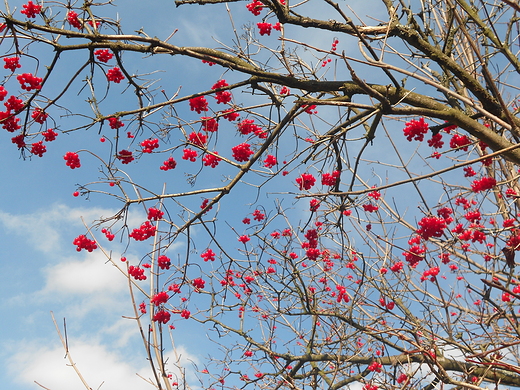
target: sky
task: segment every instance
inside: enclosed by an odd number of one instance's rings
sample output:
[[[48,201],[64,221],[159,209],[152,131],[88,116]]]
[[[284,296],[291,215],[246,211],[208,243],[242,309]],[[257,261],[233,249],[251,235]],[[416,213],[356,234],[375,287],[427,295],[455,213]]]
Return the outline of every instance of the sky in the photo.
[[[133,317],[126,280],[101,252],[76,252],[72,242],[94,220],[117,213],[119,203],[101,193],[77,197],[72,194],[84,183],[99,181],[93,188],[101,192],[108,190],[97,157],[81,152],[81,169],[72,170],[66,167],[62,156],[65,152],[89,149],[106,154],[110,144],[98,142],[101,135],[93,129],[65,134],[60,134],[43,157],[23,158],[10,141],[11,133],[0,133],[0,240],[0,274],[3,278],[0,288],[0,333],[0,384],[11,390],[26,390],[38,388],[35,382],[53,390],[82,389],[80,380],[66,359],[65,353],[53,321],[54,317],[60,333],[67,332],[67,346],[77,366],[92,388],[133,390],[145,388],[143,380],[151,374],[134,321],[125,317]],[[178,45],[217,46],[234,39],[226,8],[190,6],[175,8],[173,1],[161,2],[161,9],[151,9],[149,2],[126,0],[123,7],[111,8],[112,18],[122,18],[126,31],[138,31],[142,26],[150,36],[168,37],[173,30],[178,30],[171,41]],[[158,86],[172,93],[183,83],[183,93],[190,93],[211,88],[212,81],[224,77],[232,81],[235,75],[191,61],[183,62],[169,56],[153,56],[140,63],[141,56],[125,55],[124,59],[137,72],[146,72],[160,67],[166,69]],[[206,346],[204,332],[199,333],[186,325],[180,325],[173,334],[177,356],[169,349],[170,362],[180,360],[187,368],[186,376],[192,380],[211,351]],[[221,219],[233,226],[238,226],[243,217],[253,210],[249,200],[255,198],[256,188],[241,184],[237,195],[222,203]],[[153,184],[158,192],[164,182],[167,190],[177,192],[190,189],[185,177],[140,169],[141,165],[134,165],[127,168],[133,178],[145,184]],[[105,113],[126,109],[130,101],[122,85],[112,87],[109,97],[100,104]],[[68,59],[61,61],[54,80],[57,90],[76,69],[70,64],[80,63],[82,56],[66,53]],[[68,116],[56,112],[54,119],[61,130],[77,127],[81,118]],[[139,247],[127,250],[124,242],[114,242],[111,246],[112,253],[124,253],[131,260],[139,260]],[[66,102],[72,111],[85,109],[85,91]],[[314,46],[333,40],[332,34],[310,34],[307,42]],[[128,216],[128,226],[138,226],[144,217],[144,209],[134,209]],[[221,175],[206,174],[197,179],[204,185],[221,185]],[[230,5],[238,25],[246,13],[244,3]],[[383,184],[384,179],[373,172],[373,165],[367,164],[365,168],[372,185]],[[279,191],[275,182],[268,198],[259,200],[267,207],[271,206]],[[43,64],[50,54],[37,47],[31,48],[31,55],[40,58]],[[157,167],[163,162],[164,156],[147,156],[149,166]],[[181,254],[186,250],[186,242],[181,239],[169,250]],[[308,217],[299,205],[293,207],[294,216],[303,220]],[[327,18],[327,10],[312,8],[313,16]],[[186,104],[180,111],[180,116],[193,117]],[[226,233],[234,242],[237,232],[230,228]],[[11,10],[22,5],[21,1],[10,1]],[[375,145],[375,153],[383,153],[385,147]],[[195,229],[193,235],[205,238],[202,231]],[[290,193],[286,200],[290,205],[295,199]],[[253,97],[240,96],[246,104]],[[324,127],[324,123],[316,120],[316,127]],[[400,200],[406,202],[407,195],[403,193]],[[265,42],[276,42],[274,36]],[[392,181],[400,178],[397,172]],[[292,172],[291,181],[298,173]]]

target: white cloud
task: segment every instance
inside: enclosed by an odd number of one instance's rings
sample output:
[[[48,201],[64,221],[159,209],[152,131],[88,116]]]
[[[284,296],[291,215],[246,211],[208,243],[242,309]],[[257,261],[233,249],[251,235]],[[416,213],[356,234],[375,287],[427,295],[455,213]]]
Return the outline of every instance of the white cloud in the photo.
[[[103,216],[109,216],[114,215],[115,211],[113,210],[98,208],[71,208],[65,205],[59,204],[52,204],[54,205],[31,214],[12,214],[0,210],[0,224],[3,224],[7,230],[15,234],[22,236],[38,250],[47,253],[54,253],[61,248],[61,239],[63,231],[69,231],[71,225],[78,228],[78,232],[81,232],[82,218],[87,224]]]
[[[121,352],[96,342],[72,339],[69,343],[69,349],[75,364],[80,373],[91,388],[110,389],[141,390],[153,387],[145,382],[142,378],[149,379],[154,375],[147,363],[144,350],[136,355]],[[83,384],[66,357],[64,349],[59,346],[50,347],[27,342],[19,344],[16,352],[8,360],[8,369],[15,380],[20,383],[30,384],[35,381],[48,388],[55,390],[67,390],[84,389]],[[198,361],[196,357],[188,353],[184,347],[179,347],[176,355],[171,352],[165,357],[170,362],[167,366],[174,378],[180,378],[180,371],[171,363],[178,360],[184,369],[188,380],[194,380],[194,372],[191,364]]]
[[[101,385],[101,389],[112,389],[119,388],[127,390],[140,390],[147,387],[142,379],[135,374],[138,373],[147,379],[151,374],[150,369],[144,365],[145,361],[144,356],[142,366],[130,361],[129,356],[110,349],[106,346],[98,344],[74,340],[69,343],[71,353],[77,367],[81,374],[92,389],[96,389]],[[19,348],[19,351],[9,360],[8,368],[19,383],[28,383],[35,381],[54,390],[65,390],[84,389],[80,379],[65,357],[64,349],[60,347],[35,346],[31,343],[27,343]]]
[[[127,283],[125,278],[119,270],[110,263],[107,263],[107,259],[100,251],[91,253],[85,255],[83,260],[72,259],[46,268],[44,271],[46,282],[43,292],[52,294],[58,291],[61,293],[72,294],[78,294],[84,296],[91,294],[105,294],[110,295],[127,289]]]

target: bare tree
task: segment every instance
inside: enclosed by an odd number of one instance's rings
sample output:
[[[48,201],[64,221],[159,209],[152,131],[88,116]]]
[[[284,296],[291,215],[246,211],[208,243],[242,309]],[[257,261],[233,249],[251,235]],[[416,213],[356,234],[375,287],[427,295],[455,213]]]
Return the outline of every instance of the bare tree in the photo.
[[[123,20],[113,19],[115,1],[102,2],[27,4],[15,11],[7,0],[1,14],[5,68],[9,70],[0,93],[7,103],[0,121],[24,156],[43,155],[56,134],[87,130],[90,138],[102,137],[103,148],[70,147],[64,159],[70,168],[81,167],[80,156],[93,155],[100,162],[102,177],[79,187],[77,195],[92,197],[109,196],[120,203],[120,213],[96,222],[74,241],[78,250],[102,250],[129,280],[130,295],[157,389],[200,386],[209,388],[334,389],[355,385],[367,390],[401,388],[432,389],[443,385],[475,389],[491,385],[520,386],[518,301],[520,293],[514,254],[520,249],[518,165],[520,161],[518,103],[520,64],[518,57],[520,5],[515,0],[474,1],[456,0],[403,2],[386,0],[340,4],[329,0],[300,2],[259,0],[249,3],[215,0],[178,0],[179,13],[191,3],[228,10],[233,27],[239,25],[232,15],[247,15],[251,23],[215,48],[175,45],[175,31],[158,38],[147,35],[146,26],[136,33],[126,33]],[[189,320],[206,331],[221,353],[209,357],[197,384],[171,377],[171,363],[162,354],[176,322]],[[173,87],[156,71],[171,69],[173,59],[206,67],[199,80],[178,79]],[[141,251],[140,263],[121,262],[102,235],[111,240],[116,236]],[[141,226],[128,226],[127,213],[144,206],[148,217]],[[242,224],[231,218],[243,203],[252,207]],[[176,242],[184,242],[184,252],[176,258],[169,253]],[[126,108],[114,112],[114,99],[120,99]],[[197,82],[208,88],[189,92]],[[157,155],[165,163],[153,165]],[[160,170],[176,172],[173,178]]]

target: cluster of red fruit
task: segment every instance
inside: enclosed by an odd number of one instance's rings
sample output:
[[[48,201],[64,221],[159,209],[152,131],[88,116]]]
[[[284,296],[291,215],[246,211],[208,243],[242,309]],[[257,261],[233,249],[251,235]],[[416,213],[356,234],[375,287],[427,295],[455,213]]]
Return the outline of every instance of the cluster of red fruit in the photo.
[[[83,249],[88,250],[86,251],[91,252],[97,248],[97,243],[93,240],[88,239],[85,235],[80,235],[73,240],[73,244],[77,246],[76,250],[79,252]]]

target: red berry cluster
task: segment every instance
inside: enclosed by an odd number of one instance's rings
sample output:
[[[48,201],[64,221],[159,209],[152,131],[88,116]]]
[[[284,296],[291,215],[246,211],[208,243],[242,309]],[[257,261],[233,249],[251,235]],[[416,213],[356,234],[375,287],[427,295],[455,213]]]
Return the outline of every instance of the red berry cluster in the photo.
[[[68,12],[67,17],[69,24],[78,29],[81,30],[83,27],[81,23],[78,18],[78,14],[74,11],[73,12],[72,10]]]
[[[122,164],[128,164],[134,160],[134,158],[132,152],[127,150],[122,150],[118,153],[117,157],[120,161],[121,159]]]
[[[228,109],[224,111],[223,112],[223,117],[229,121],[235,121],[240,115],[232,109]]]
[[[3,59],[5,63],[4,66],[5,69],[8,69],[15,73],[16,69],[21,68],[21,66],[19,63],[19,57],[7,57]]]
[[[168,270],[170,268],[171,264],[171,259],[164,255],[162,255],[158,257],[158,264],[159,268],[164,270],[164,269]]]
[[[90,240],[84,235],[80,235],[73,240],[73,244],[77,246],[76,250],[79,252],[83,249],[88,250],[86,251],[91,252],[97,248],[96,242],[94,240]]]
[[[241,134],[246,135],[247,135],[253,132],[254,133],[256,134],[263,130],[259,126],[255,124],[254,123],[254,119],[245,119],[239,123],[238,124],[238,129]]]
[[[141,267],[129,266],[128,270],[128,274],[134,278],[136,280],[146,280],[148,276],[144,275],[144,269],[140,268]]]
[[[239,237],[238,240],[239,241],[245,244],[246,243],[251,240],[250,239],[249,236],[245,235],[243,235]]]
[[[218,129],[218,123],[214,118],[208,117],[203,117],[201,118],[202,122],[202,127],[203,131],[210,132],[216,132]]]
[[[155,208],[149,208],[148,211],[147,219],[150,220],[156,221],[161,219],[165,213],[160,210]]]
[[[211,154],[206,154],[203,158],[204,166],[210,166],[213,168],[214,168],[218,165],[221,160],[221,158]],[[214,154],[218,154],[219,153],[215,151]]]
[[[471,185],[472,190],[477,193],[483,191],[488,190],[492,188],[497,184],[496,180],[492,177],[484,177],[479,180],[474,180],[472,184]]]
[[[8,112],[0,112],[0,122],[2,122],[2,128],[6,129],[9,132],[15,132],[15,131],[20,129],[22,127],[18,124],[20,120],[20,119],[14,116],[13,115],[10,111],[6,111]]]
[[[315,114],[319,113],[318,112],[318,111],[314,109],[316,109],[316,105],[304,105],[303,107],[305,108],[305,112],[310,115]]]
[[[36,77],[34,76],[30,73],[24,73],[17,76],[17,79],[20,84],[20,85],[23,90],[30,91],[34,89],[37,90],[41,89],[41,86],[42,78]]]
[[[315,184],[316,180],[312,174],[309,174],[305,173],[296,179],[297,184],[299,185],[299,189],[301,190],[306,189],[304,190],[309,190]]]
[[[191,111],[195,111],[199,114],[200,114],[204,111],[208,111],[208,103],[204,96],[198,96],[200,97],[196,97],[189,100],[190,109]]]
[[[460,149],[464,151],[468,150],[469,145],[471,145],[471,140],[465,135],[454,134],[451,139],[450,142],[450,147],[454,149]]]
[[[254,154],[254,152],[250,149],[250,145],[247,143],[242,143],[232,148],[233,156],[234,157],[236,161],[241,162],[249,161],[250,156]]]
[[[280,89],[279,93],[280,95],[285,96],[289,95],[290,93],[290,89],[288,87],[284,86]]]
[[[190,162],[195,162],[198,155],[196,151],[188,148],[184,148],[186,149],[183,149],[183,154],[182,159],[192,161]]]
[[[111,117],[109,118],[108,119],[110,128],[113,129],[118,129],[124,126],[124,123],[117,118],[115,117]]]
[[[204,134],[200,132],[196,133],[197,132],[193,132],[189,134],[188,139],[189,137],[189,142],[193,144],[198,146],[203,147],[206,145],[207,141],[207,136]]]
[[[425,123],[424,118],[420,118],[420,120],[412,120],[406,123],[406,126],[403,132],[409,142],[413,141],[411,140],[424,141],[424,135],[429,131],[429,127],[427,123]]]
[[[113,68],[108,70],[107,73],[107,77],[108,81],[112,81],[116,83],[119,83],[125,78],[121,71],[119,67],[115,67]]]
[[[185,309],[181,311],[180,315],[182,318],[189,319],[191,314],[191,312]]]
[[[101,231],[106,237],[108,240],[109,241],[113,241],[113,240],[115,237],[115,235],[110,232],[110,230],[103,228]]]
[[[43,141],[39,141],[35,143],[32,143],[31,148],[31,153],[40,157],[44,156],[43,155],[46,151],[46,147],[47,146],[43,145]]]
[[[261,221],[265,219],[265,214],[260,211],[261,210],[256,209],[252,214],[254,218],[253,219],[257,221]]]
[[[17,112],[23,109],[24,105],[23,101],[15,96],[11,96],[4,104],[8,111],[12,111]]]
[[[271,23],[257,23],[257,27],[259,28],[259,32],[261,36],[266,35],[270,35],[272,30],[272,26]]]
[[[53,129],[49,129],[47,131],[40,133],[44,136],[44,140],[47,142],[50,142],[55,140],[58,135]]]
[[[64,157],[64,158],[66,161],[66,165],[73,169],[81,167],[81,166],[78,154],[73,152],[67,152]]]
[[[24,140],[24,135],[22,134],[18,134],[20,135],[16,136],[11,139],[12,143],[16,144],[19,149],[23,148],[27,145],[26,144]]]
[[[28,1],[28,3],[23,5],[24,9],[20,11],[21,13],[26,15],[29,18],[35,18],[37,14],[41,13],[42,7],[41,5],[34,4],[32,1]]]
[[[159,305],[164,304],[168,301],[169,297],[167,292],[163,291],[162,291],[152,297],[150,301],[151,301],[152,304],[156,306],[161,306]]]
[[[341,173],[340,171],[333,171],[332,174],[326,173],[325,172],[322,176],[322,184],[328,186],[332,186],[336,185]]]
[[[277,164],[277,161],[275,156],[271,155],[267,155],[266,159],[262,162],[264,162],[264,166],[268,168],[271,168]]]
[[[442,133],[438,133],[434,135],[433,135],[431,139],[429,140],[428,141],[428,145],[436,149],[439,149],[443,147],[444,143],[442,140]]]
[[[48,114],[39,108],[34,108],[36,109],[32,112],[31,116],[34,120],[36,122],[40,124],[43,124],[46,120],[48,118]]]
[[[256,16],[260,15],[261,12],[264,6],[262,2],[258,0],[255,0],[245,6],[251,13]]]
[[[367,212],[371,213],[377,211],[379,209],[378,206],[374,205],[371,203],[366,203],[368,204],[363,204],[362,206],[365,212]]]
[[[209,199],[207,198],[205,199],[204,199],[200,207],[201,209],[205,209],[208,205],[209,203]],[[207,212],[211,210],[212,208],[213,207],[209,207],[205,212]]]
[[[154,149],[160,148],[159,147],[159,143],[158,139],[147,139],[143,141],[139,144],[143,147],[142,152],[145,153],[152,153]]]
[[[313,212],[317,212],[319,208],[320,204],[320,201],[316,199],[312,199],[310,202],[310,211]]]
[[[157,312],[156,312],[152,319],[153,321],[157,321],[161,323],[165,324],[169,322],[171,317],[170,313],[164,310],[162,310]]]
[[[232,98],[232,94],[228,91],[218,91],[220,92],[216,92],[215,97],[217,101],[217,104],[225,104],[231,102]],[[229,85],[225,80],[220,80],[212,86],[212,89],[215,89],[225,87]]]
[[[201,254],[201,256],[204,260],[205,262],[210,261],[215,261],[215,258],[216,254],[211,250],[213,249],[208,248],[206,251]]]
[[[156,227],[152,225],[149,221],[145,221],[139,228],[133,229],[133,231],[129,234],[129,238],[130,237],[137,241],[143,241],[151,237],[155,234],[156,230]]]
[[[446,222],[444,218],[434,217],[424,217],[417,223],[421,228],[415,232],[420,235],[425,241],[432,237],[436,237],[438,238],[442,236],[446,227]]]
[[[94,54],[99,61],[105,63],[107,63],[112,57],[113,59],[113,54],[107,49],[99,49],[95,51]]]
[[[197,278],[193,280],[192,281],[192,285],[193,285],[195,289],[200,290],[198,289],[203,289],[205,286],[205,281],[201,278]]]
[[[163,164],[160,168],[161,170],[166,171],[173,169],[175,169],[177,164],[173,157],[169,157],[169,159],[163,162]]]
[[[440,268],[436,266],[434,267],[432,267],[427,270],[424,271],[422,275],[420,280],[423,282],[429,279],[431,282],[435,282],[436,281],[436,277],[439,273],[440,272]]]

